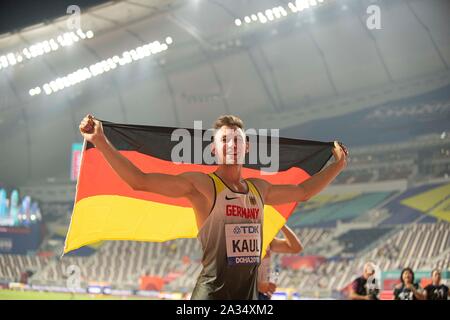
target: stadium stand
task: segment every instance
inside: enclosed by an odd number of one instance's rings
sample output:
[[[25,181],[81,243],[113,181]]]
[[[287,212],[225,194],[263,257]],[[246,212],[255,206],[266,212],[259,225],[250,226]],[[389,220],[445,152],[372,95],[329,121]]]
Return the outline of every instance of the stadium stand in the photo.
[[[379,239],[392,230],[392,228],[388,228],[359,229],[351,230],[341,235],[337,238],[338,242],[342,244],[344,248],[339,255],[343,256],[351,256],[358,253],[371,244]]]
[[[299,206],[295,213],[289,219],[288,224],[293,227],[310,226],[327,227],[334,226],[338,220],[343,221],[347,221],[356,218],[357,216],[374,208],[392,194],[389,192],[376,192],[372,193],[369,193],[357,195],[340,195],[335,197],[334,201],[329,201],[315,202],[318,203],[322,203],[322,206],[307,210],[308,206],[307,205],[304,212],[303,207]],[[314,204],[315,200],[310,199]]]
[[[390,212],[390,217],[381,223],[384,225],[405,224],[410,223],[418,219],[422,218],[424,214],[430,215],[433,217],[443,219],[448,221],[450,217],[448,213],[448,198],[450,194],[450,184],[431,184],[410,188],[401,194],[394,200],[385,205],[383,208]]]
[[[5,254],[0,254],[0,280],[7,281],[5,280],[19,282],[22,273],[27,271],[36,272],[40,270],[46,266],[48,262],[48,258],[44,257],[27,255]]]

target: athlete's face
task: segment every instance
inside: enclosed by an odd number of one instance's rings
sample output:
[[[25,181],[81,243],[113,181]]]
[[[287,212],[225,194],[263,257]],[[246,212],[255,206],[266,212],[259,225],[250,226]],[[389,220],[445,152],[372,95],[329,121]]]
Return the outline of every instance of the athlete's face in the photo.
[[[214,141],[212,149],[214,153],[219,164],[243,164],[245,159],[245,153],[248,152],[248,146],[246,142],[246,138],[245,134],[241,128],[235,127],[222,126],[220,129],[216,130],[214,137]]]

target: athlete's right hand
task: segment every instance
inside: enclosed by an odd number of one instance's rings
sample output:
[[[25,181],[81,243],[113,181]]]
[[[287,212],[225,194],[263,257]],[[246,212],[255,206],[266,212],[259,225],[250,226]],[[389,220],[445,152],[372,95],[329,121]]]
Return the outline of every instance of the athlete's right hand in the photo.
[[[89,114],[84,117],[79,126],[79,129],[81,134],[87,141],[92,143],[95,145],[100,142],[105,140],[105,137],[103,132],[103,128],[101,122],[96,119],[90,114]]]

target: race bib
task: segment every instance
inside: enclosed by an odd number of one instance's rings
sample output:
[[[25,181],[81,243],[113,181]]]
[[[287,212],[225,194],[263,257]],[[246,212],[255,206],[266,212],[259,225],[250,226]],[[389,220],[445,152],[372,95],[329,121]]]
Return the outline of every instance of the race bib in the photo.
[[[261,255],[261,224],[226,224],[225,227],[226,244],[228,264],[230,265],[253,264],[259,264]]]

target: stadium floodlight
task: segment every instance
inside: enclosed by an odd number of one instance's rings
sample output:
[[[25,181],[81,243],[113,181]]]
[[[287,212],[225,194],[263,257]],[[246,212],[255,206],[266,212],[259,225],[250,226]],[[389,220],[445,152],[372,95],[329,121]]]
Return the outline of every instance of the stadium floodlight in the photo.
[[[289,1],[288,6],[290,9],[292,13],[296,13],[298,10],[296,6],[297,5],[294,5],[291,1],[290,3]]]
[[[39,87],[35,87],[37,88],[33,88],[29,90],[29,94],[32,96],[37,95],[41,93],[41,88]]]
[[[59,90],[58,86],[57,86],[55,81],[51,81],[49,84],[51,88],[54,92],[57,92]]]
[[[120,66],[142,59],[151,55],[166,51],[173,42],[172,37],[166,37],[165,43],[161,43],[157,40],[127,51],[123,51],[122,56],[116,55],[100,61],[89,66],[83,67],[65,76],[58,78],[42,85],[42,90],[39,86],[29,90],[29,95],[31,96],[40,95],[43,91],[47,95],[54,93],[84,81],[115,69]],[[2,64],[5,59],[7,64],[7,59],[2,56],[0,60]]]
[[[15,65],[17,62],[14,54],[10,53],[8,53],[7,56],[8,61],[10,65]]]
[[[71,46],[73,44],[73,40],[70,33],[65,33],[63,37],[63,41],[64,45],[69,46]]]
[[[86,39],[87,36],[86,35],[81,29],[78,29],[76,33],[77,33],[77,34],[82,40]]]
[[[49,43],[47,40],[43,42],[42,45],[43,49],[45,53],[49,53],[51,50],[51,48]]]
[[[65,87],[63,79],[59,78],[57,78],[56,81],[56,85],[58,86],[59,90],[65,89],[63,88]]]
[[[24,48],[19,51],[15,52],[10,52],[0,57],[0,63],[2,68],[7,68],[7,67],[16,65],[32,59],[36,57],[56,51],[61,47],[70,46],[77,42],[81,40],[90,39],[94,37],[94,34],[92,30],[87,31],[86,34],[80,29],[75,32],[67,32],[59,35],[53,38],[36,43]],[[5,57],[7,63],[3,63],[3,57]]]
[[[55,41],[54,39],[51,39],[49,42],[52,50],[54,51],[58,50],[59,46]]]
[[[75,33],[71,32],[70,34],[72,38],[72,39],[74,42],[78,42],[80,39],[79,38]]]
[[[136,49],[139,59],[141,59],[145,57],[145,51],[144,47],[138,47],[137,50]],[[164,45],[166,45],[165,42]]]
[[[43,87],[44,90],[47,95],[51,94],[52,92],[52,90],[49,84],[45,84]]]
[[[276,7],[272,9],[273,14],[277,19],[281,17],[281,13],[278,7]]]
[[[258,18],[260,22],[261,23],[263,24],[267,22],[268,20],[265,15],[262,12],[258,12]]]
[[[130,54],[133,60],[135,61],[139,59],[139,58],[135,49],[134,49],[130,51]]]
[[[272,21],[286,17],[290,14],[297,13],[309,8],[315,7],[324,2],[324,0],[295,0],[295,2],[288,2],[289,13],[282,5],[278,6],[245,16],[242,20],[247,24],[253,24],[253,22],[259,22],[263,24],[267,23],[268,21]],[[243,25],[241,19],[235,19],[235,25],[239,27]]]
[[[274,19],[274,15],[272,10],[270,9],[268,9],[264,12],[266,16],[269,21],[273,21]]]
[[[26,58],[29,59],[31,58],[31,54],[28,48],[24,48],[26,49],[22,49],[24,50],[22,51]]]
[[[147,56],[151,55],[150,47],[148,45],[144,45],[146,46],[143,46],[144,53],[144,57],[149,57]],[[166,44],[165,44],[166,46],[168,45]]]
[[[61,80],[63,80],[64,87],[70,87],[72,84],[67,77],[65,77]]]
[[[6,56],[1,56],[0,58],[0,62],[3,68],[5,68],[9,66],[8,60],[7,60]]]

